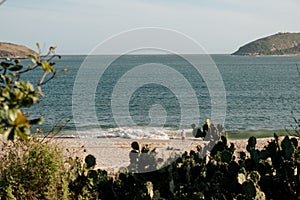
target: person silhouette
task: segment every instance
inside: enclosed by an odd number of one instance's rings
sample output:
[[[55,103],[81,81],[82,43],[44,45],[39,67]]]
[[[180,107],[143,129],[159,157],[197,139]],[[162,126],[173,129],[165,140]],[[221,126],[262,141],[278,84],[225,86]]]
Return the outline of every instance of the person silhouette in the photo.
[[[129,169],[132,171],[136,172],[137,169],[138,171],[138,163],[140,151],[139,149],[140,149],[138,142],[135,141],[131,143],[132,150],[131,150],[129,154],[130,162]]]
[[[205,123],[202,128],[203,132],[203,133],[205,140],[210,140],[211,134],[211,124],[210,119],[207,118],[205,121]]]
[[[197,129],[195,124],[191,124],[192,130],[192,134],[195,138],[197,134]]]
[[[202,132],[200,128],[196,128],[196,126],[197,125],[193,124],[191,126],[193,130],[192,131],[193,136],[196,138],[200,138],[200,137],[204,139],[205,135],[204,132]]]
[[[186,135],[185,130],[182,130],[181,132],[181,136],[182,142],[185,141]]]

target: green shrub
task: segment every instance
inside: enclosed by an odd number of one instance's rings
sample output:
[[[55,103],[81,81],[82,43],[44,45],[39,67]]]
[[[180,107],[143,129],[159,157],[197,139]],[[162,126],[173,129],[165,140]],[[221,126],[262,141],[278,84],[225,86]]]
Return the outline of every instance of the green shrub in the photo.
[[[62,150],[56,145],[52,143],[42,143],[38,138],[30,138],[27,142],[19,140],[4,145],[2,149],[2,154],[0,158],[0,196],[4,198],[29,199],[65,199],[69,196],[68,183],[67,181],[68,177],[67,168],[65,167],[65,163],[63,159]]]

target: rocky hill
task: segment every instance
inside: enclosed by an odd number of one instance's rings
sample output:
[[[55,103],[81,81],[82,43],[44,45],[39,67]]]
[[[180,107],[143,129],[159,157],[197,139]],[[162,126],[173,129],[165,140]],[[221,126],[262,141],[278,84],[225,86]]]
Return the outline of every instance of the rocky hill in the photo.
[[[238,51],[234,52],[233,55],[300,55],[300,33],[277,33],[277,34],[256,40],[245,45],[239,48]]]
[[[16,58],[25,58],[29,55],[36,55],[38,54],[34,51],[25,46],[21,45],[13,44],[12,43],[0,42],[0,58],[11,58],[9,59]]]

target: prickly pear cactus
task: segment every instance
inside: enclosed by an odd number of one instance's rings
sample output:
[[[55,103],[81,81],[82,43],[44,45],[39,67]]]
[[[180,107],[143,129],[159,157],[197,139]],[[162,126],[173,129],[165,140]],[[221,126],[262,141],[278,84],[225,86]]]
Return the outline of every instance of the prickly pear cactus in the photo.
[[[246,196],[250,199],[256,198],[255,197],[257,193],[256,192],[256,188],[254,183],[252,182],[254,181],[249,180],[245,181],[242,185],[243,193],[244,191],[245,195]]]
[[[250,199],[259,200],[265,200],[266,198],[265,194],[264,193],[261,189],[259,185],[260,178],[261,178],[260,174],[256,171],[253,171],[249,173],[246,178],[245,174],[241,173],[238,174],[238,181],[242,186],[243,191],[245,196]]]
[[[246,148],[248,152],[249,152],[255,149],[256,143],[256,138],[253,136],[248,139],[248,143]]]
[[[246,180],[246,177],[244,173],[239,173],[237,177],[238,183],[242,185]]]
[[[257,171],[253,171],[249,173],[251,174],[248,175],[248,179],[252,180],[254,183],[258,184],[259,181],[261,177],[259,173]]]
[[[224,162],[229,163],[232,159],[232,152],[228,151],[229,150],[224,150],[221,154],[221,160]]]
[[[293,155],[293,154],[295,150],[294,146],[288,136],[285,136],[284,140],[282,141],[281,145],[284,155],[285,159],[290,160]]]

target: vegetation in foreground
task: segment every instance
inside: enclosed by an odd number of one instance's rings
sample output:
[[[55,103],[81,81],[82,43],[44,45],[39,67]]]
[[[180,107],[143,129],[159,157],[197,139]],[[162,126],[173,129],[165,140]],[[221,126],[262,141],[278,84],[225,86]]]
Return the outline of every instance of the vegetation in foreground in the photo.
[[[228,144],[226,137],[222,136],[219,141],[211,151],[210,155],[203,158],[199,157],[202,151],[200,147],[195,151],[186,152],[179,158],[165,167],[148,173],[128,172],[120,172],[112,177],[104,170],[94,170],[96,161],[94,156],[89,155],[83,160],[64,155],[61,149],[56,145],[33,137],[26,142],[19,140],[8,143],[3,147],[0,159],[0,199],[300,199],[300,150],[297,139],[286,136],[281,142],[275,134],[273,140],[266,145],[264,149],[260,150],[256,149],[256,137],[250,137],[248,141],[247,152],[235,152],[234,144]],[[138,165],[140,169],[148,166],[138,160],[134,163],[131,163],[128,169],[134,165]],[[153,152],[148,150],[144,147],[143,157],[152,156]]]

